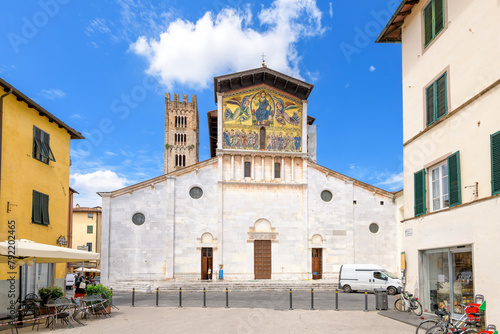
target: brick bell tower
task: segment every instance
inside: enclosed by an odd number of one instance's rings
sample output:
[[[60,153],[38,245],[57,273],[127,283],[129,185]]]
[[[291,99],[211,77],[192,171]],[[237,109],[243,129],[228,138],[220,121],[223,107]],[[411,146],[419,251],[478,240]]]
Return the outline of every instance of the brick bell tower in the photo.
[[[164,173],[167,174],[171,172],[199,162],[199,119],[196,95],[192,95],[191,102],[188,102],[188,95],[184,93],[182,101],[179,101],[179,94],[174,94],[174,100],[171,102],[170,93],[165,93],[165,142],[164,165]]]

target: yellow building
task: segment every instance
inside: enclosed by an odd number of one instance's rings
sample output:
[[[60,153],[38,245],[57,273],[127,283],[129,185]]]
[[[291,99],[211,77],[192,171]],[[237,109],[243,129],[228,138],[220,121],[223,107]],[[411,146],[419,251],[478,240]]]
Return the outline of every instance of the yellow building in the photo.
[[[64,123],[4,80],[0,79],[0,240],[25,239],[49,245],[64,245],[67,238],[69,214],[71,195],[69,187],[70,153],[70,140],[75,139],[85,139],[82,135]],[[39,287],[50,285],[62,286],[66,274],[65,263],[59,264],[38,264],[22,267],[22,294],[37,291]],[[4,302],[8,302],[6,295],[9,291],[8,272],[12,272],[6,264],[0,264],[0,308],[4,307]],[[15,268],[16,278],[19,279],[19,269]],[[15,288],[19,287],[18,281]]]
[[[67,246],[74,249],[85,250],[96,253],[100,253],[100,250],[102,211],[101,207],[81,207],[77,204],[73,209],[72,225],[71,232],[71,244]],[[93,262],[91,263],[86,263],[84,267],[99,267],[98,263]],[[72,266],[81,266],[81,262],[80,263],[76,263]]]

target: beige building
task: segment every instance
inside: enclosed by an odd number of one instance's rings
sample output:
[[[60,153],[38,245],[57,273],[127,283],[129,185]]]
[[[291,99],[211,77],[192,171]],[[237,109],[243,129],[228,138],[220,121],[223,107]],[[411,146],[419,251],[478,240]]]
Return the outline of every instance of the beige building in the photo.
[[[400,5],[378,38],[377,42],[402,42],[404,181],[404,233],[402,237],[402,248],[406,256],[408,290],[420,297],[425,309],[430,311],[442,306],[458,315],[463,311],[459,304],[473,302],[475,294],[482,294],[487,301],[486,322],[500,324],[499,269],[495,264],[500,253],[499,233],[500,201],[500,121],[499,113],[500,97],[500,33],[500,6],[497,0],[442,0],[410,1],[404,0]]]
[[[81,207],[77,204],[73,209],[72,230],[71,236],[72,240],[70,247],[74,249],[87,250],[91,252],[100,253],[101,239],[101,231],[102,211],[101,207]],[[81,266],[81,263],[76,265]]]

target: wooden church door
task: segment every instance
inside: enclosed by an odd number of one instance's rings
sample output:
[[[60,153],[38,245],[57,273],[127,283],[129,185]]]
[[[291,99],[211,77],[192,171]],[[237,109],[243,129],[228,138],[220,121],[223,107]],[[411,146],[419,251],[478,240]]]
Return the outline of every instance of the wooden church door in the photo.
[[[212,278],[213,266],[213,248],[202,248],[201,259],[201,279],[204,280],[211,280]]]
[[[254,271],[255,279],[271,279],[272,266],[271,265],[271,240],[254,240]]]
[[[322,279],[322,249],[320,248],[313,248],[312,251],[312,267],[313,279]]]

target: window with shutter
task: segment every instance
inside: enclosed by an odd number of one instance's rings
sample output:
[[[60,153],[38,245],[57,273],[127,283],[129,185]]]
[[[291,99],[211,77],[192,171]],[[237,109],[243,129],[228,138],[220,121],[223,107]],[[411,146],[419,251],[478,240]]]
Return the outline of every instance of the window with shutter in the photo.
[[[33,149],[32,156],[36,159],[47,164],[49,160],[55,161],[53,153],[50,146],[50,136],[49,134],[34,126],[33,137]]]
[[[460,166],[460,155],[458,151],[447,158],[449,179],[448,183],[449,185],[449,207],[452,207],[461,204],[461,189]]]
[[[444,29],[445,25],[445,11],[444,0],[431,0],[423,10],[424,22],[424,46],[427,47],[439,34]]]
[[[425,169],[424,169],[414,174],[414,212],[415,216],[419,216],[426,213],[425,186]]]
[[[447,102],[447,73],[445,72],[436,80],[430,85],[426,89],[426,115],[427,119],[426,121],[427,127],[442,117],[447,114],[448,105]]]
[[[33,190],[32,211],[32,223],[40,224],[45,225],[49,225],[50,221],[49,220],[49,213],[48,209],[49,201],[49,196]]]
[[[500,131],[492,135],[491,136],[491,159],[492,179],[491,184],[492,182],[492,195],[500,194]]]

